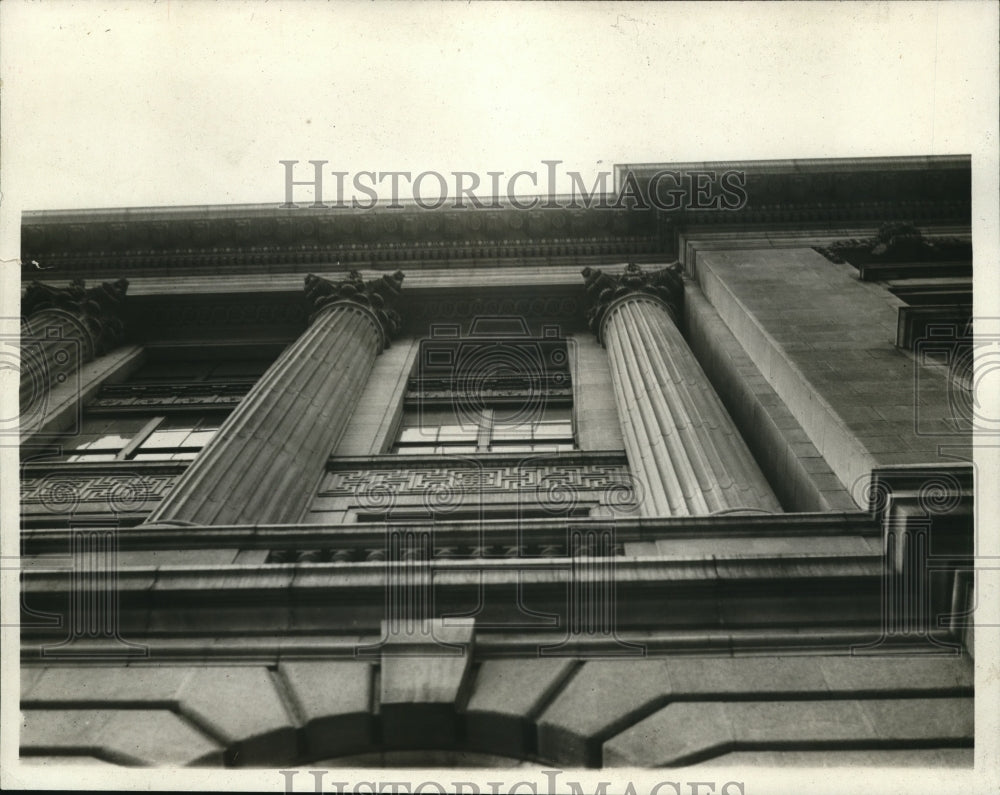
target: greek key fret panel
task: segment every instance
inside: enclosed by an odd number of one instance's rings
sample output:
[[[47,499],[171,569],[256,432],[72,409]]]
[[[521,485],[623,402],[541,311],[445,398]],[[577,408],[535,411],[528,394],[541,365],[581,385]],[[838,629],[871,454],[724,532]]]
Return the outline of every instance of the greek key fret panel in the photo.
[[[630,485],[633,481],[625,466],[616,464],[571,464],[555,466],[535,466],[516,464],[504,466],[462,467],[442,467],[430,469],[399,468],[383,469],[352,469],[330,473],[320,496],[350,496],[359,492],[387,491],[399,494],[422,494],[432,490],[466,490],[502,492],[545,489],[558,486],[576,490],[598,491]]]
[[[36,506],[54,514],[68,514],[84,508],[87,512],[132,513],[149,511],[168,494],[181,475],[179,471],[170,473],[123,472],[79,473],[56,473],[26,477],[21,484],[21,500],[23,509],[37,514]]]

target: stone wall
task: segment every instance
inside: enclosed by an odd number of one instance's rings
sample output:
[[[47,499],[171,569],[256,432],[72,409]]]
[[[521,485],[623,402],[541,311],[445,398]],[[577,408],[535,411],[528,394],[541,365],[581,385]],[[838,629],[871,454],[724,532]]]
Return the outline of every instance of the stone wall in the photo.
[[[925,367],[895,345],[897,300],[878,284],[861,282],[851,265],[831,263],[811,248],[735,249],[700,251],[687,268],[694,274],[704,294],[829,465],[861,507],[872,468],[905,464],[930,464],[969,459],[971,438],[967,422],[953,421],[955,412],[949,397],[950,386],[938,368]]]
[[[459,656],[352,659],[277,659],[273,665],[209,666],[195,664],[25,668],[22,675],[22,753],[42,763],[46,757],[80,756],[133,765],[280,766],[349,758],[353,755],[397,749],[486,753],[564,767],[669,766],[710,763],[757,764],[820,761],[825,765],[971,765],[973,730],[972,669],[967,659],[941,657],[775,656],[604,660],[569,658],[473,659],[468,650]]]

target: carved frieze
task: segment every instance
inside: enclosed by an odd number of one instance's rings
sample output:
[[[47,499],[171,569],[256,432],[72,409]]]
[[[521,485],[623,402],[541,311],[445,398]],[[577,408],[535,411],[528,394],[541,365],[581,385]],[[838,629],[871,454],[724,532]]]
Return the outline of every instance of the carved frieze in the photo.
[[[235,406],[252,387],[252,382],[244,381],[231,383],[197,383],[105,384],[96,397],[88,403],[88,410],[139,407],[146,409],[150,407],[159,408],[186,406],[223,407]]]
[[[626,464],[600,463],[532,464],[530,458],[523,462],[507,464],[491,463],[476,463],[462,459],[442,458],[441,464],[434,467],[423,465],[405,465],[402,460],[398,466],[374,469],[364,468],[338,469],[328,474],[320,490],[320,496],[376,497],[381,494],[420,495],[431,492],[461,495],[467,491],[476,494],[492,492],[536,492],[557,489],[597,492],[632,488],[632,479]]]
[[[450,377],[411,377],[408,382],[406,397],[407,401],[428,400],[456,400],[465,397],[474,397],[478,400],[497,398],[519,398],[543,395],[548,399],[571,398],[573,393],[570,373],[565,371],[556,372],[507,374],[488,373],[488,377],[475,380],[474,389],[470,390],[470,383],[473,379],[463,372]]]

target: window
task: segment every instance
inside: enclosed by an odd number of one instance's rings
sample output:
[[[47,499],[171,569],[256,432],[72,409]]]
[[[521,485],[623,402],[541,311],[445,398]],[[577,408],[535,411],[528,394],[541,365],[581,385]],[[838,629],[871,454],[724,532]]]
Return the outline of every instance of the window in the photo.
[[[500,452],[558,452],[575,450],[575,445],[570,406],[544,406],[521,417],[515,407],[500,405],[492,408],[481,409],[470,416],[458,406],[448,409],[410,409],[404,413],[397,442],[392,452],[400,454],[469,453]]]
[[[253,384],[263,373],[271,362],[270,358],[255,357],[229,360],[195,359],[175,359],[171,358],[157,359],[147,362],[128,379],[131,384],[172,383],[222,382],[231,383],[236,382]]]
[[[279,353],[279,347],[219,346],[214,348],[179,346],[148,349],[146,361],[122,383],[105,383],[87,405],[77,435],[49,439],[54,462],[189,461],[211,440],[235,405],[245,396]]]
[[[484,335],[470,337],[434,338],[422,342],[414,372],[409,381],[401,423],[391,452],[402,455],[549,452],[560,452],[576,450],[572,413],[572,394],[566,340],[556,337],[494,336]]]
[[[273,357],[245,357],[228,359],[210,358],[178,358],[178,350],[154,351],[149,360],[130,376],[126,382],[117,384],[105,384],[90,405],[89,409],[129,409],[134,406],[179,407],[183,405],[235,405],[252,387],[273,361]]]
[[[63,442],[62,460],[69,462],[133,461],[152,460],[164,461],[191,460],[214,435],[225,418],[225,413],[214,412],[204,415],[180,414],[172,416],[156,416],[137,414],[119,417],[103,416],[89,416],[84,419],[79,434]]]

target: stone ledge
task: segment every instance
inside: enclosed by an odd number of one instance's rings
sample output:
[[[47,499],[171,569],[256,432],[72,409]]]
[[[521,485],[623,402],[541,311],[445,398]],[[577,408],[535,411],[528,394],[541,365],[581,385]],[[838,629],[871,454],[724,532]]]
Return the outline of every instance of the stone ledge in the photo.
[[[869,513],[842,512],[724,515],[693,517],[636,518],[617,516],[612,518],[584,517],[549,519],[440,522],[432,524],[435,537],[446,543],[482,531],[490,538],[509,539],[512,533],[521,532],[542,541],[553,535],[564,537],[567,529],[612,528],[618,540],[632,542],[692,538],[734,538],[818,536],[840,537],[844,535],[881,538],[880,528]],[[371,523],[347,525],[334,522],[326,524],[199,526],[178,527],[145,525],[121,530],[117,536],[119,550],[226,548],[245,549],[267,549],[333,546],[384,546],[389,527],[432,528],[430,524],[411,523],[401,524]],[[26,554],[65,553],[73,536],[73,530],[67,528],[39,529],[21,532]]]

